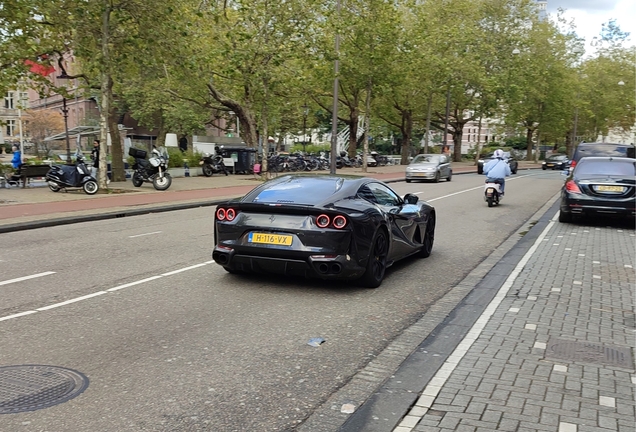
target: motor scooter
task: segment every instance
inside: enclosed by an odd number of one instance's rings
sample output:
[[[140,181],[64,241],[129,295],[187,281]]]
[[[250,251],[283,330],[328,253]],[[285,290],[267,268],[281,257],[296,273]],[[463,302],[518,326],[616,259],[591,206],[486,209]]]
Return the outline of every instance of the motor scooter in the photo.
[[[95,194],[99,189],[97,181],[91,174],[91,169],[86,165],[84,156],[80,152],[76,153],[76,160],[74,165],[52,165],[45,178],[51,191],[57,192],[63,189],[83,189],[86,194],[91,195]]]
[[[498,205],[503,197],[501,193],[501,185],[493,179],[487,179],[484,188],[484,199],[487,203],[489,208]]]

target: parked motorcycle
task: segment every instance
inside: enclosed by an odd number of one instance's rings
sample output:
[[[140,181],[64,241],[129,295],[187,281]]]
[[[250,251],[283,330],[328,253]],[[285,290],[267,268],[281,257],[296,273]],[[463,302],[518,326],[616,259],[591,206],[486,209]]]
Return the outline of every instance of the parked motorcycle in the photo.
[[[155,189],[163,191],[168,189],[172,182],[172,178],[167,171],[168,161],[169,157],[164,147],[159,149],[153,146],[150,158],[146,160],[147,152],[143,150],[131,147],[128,154],[136,160],[132,167],[134,171],[132,177],[132,182],[135,187],[139,187],[145,182],[152,182]]]
[[[81,188],[86,194],[91,195],[95,194],[99,189],[97,181],[91,174],[91,169],[86,165],[84,156],[79,151],[76,155],[76,160],[74,165],[52,165],[45,178],[51,191],[58,192],[63,189],[77,189]]]
[[[216,155],[210,155],[209,153],[205,153],[204,156],[200,162],[200,164],[202,167],[202,171],[205,176],[209,177],[216,173],[223,173],[227,176],[229,173],[224,163],[222,156],[218,154]]]
[[[500,200],[503,198],[501,194],[500,184],[493,181],[488,181],[487,179],[484,189],[484,200],[488,203],[488,207],[492,207],[499,204]]]

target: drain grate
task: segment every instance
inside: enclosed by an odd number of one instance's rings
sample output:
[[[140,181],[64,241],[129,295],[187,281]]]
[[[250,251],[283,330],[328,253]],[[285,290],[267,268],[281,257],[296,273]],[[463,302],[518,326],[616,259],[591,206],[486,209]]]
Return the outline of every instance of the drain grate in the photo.
[[[546,350],[546,358],[548,358],[595,363],[610,366],[617,366],[632,370],[634,369],[634,365],[632,357],[631,349],[627,347],[612,346],[588,342],[579,342],[550,338]]]
[[[88,378],[79,372],[70,369],[53,366],[39,365],[12,366],[0,367],[0,414],[18,413],[46,408],[65,402],[81,394],[88,386]]]

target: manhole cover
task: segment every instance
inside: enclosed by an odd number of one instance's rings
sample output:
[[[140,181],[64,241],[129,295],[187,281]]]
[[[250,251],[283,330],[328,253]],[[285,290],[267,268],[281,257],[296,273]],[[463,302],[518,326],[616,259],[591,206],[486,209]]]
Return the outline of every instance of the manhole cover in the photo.
[[[79,372],[69,369],[54,366],[38,365],[12,366],[0,367],[0,414],[9,414],[36,410],[56,405],[67,401],[82,393],[88,387],[88,378]]]
[[[550,338],[548,344],[546,351],[546,358],[553,358],[567,360],[597,363],[604,365],[623,367],[630,370],[634,368],[632,357],[631,349],[627,347],[610,346],[597,343],[585,342],[579,342]]]

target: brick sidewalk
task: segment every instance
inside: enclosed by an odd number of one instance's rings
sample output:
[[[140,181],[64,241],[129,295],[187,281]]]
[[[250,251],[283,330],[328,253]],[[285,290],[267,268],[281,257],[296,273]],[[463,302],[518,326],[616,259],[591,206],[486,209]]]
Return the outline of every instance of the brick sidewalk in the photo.
[[[463,341],[449,357],[423,391],[394,432],[505,431],[552,431],[559,432],[614,431],[633,432],[635,428],[635,383],[633,351],[635,347],[634,290],[635,235],[633,229],[564,224],[552,220],[520,263]]]

